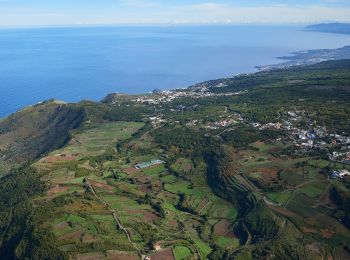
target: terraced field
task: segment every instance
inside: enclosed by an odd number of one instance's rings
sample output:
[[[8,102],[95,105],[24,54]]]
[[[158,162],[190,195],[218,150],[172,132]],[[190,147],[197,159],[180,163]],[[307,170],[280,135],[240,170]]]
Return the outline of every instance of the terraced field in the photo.
[[[209,187],[201,181],[192,180],[181,176],[196,169],[189,159],[180,158],[169,168],[167,163],[138,170],[134,168],[134,164],[160,158],[164,152],[148,137],[143,136],[133,139],[125,145],[123,150],[110,152],[118,140],[125,140],[143,125],[136,123],[119,122],[114,124],[92,128],[75,133],[73,140],[65,147],[56,151],[34,164],[35,168],[44,175],[43,179],[48,185],[47,195],[36,199],[37,204],[47,208],[55,207],[55,214],[42,225],[53,233],[60,249],[72,255],[77,259],[98,259],[102,258],[129,259],[150,255],[152,259],[182,259],[189,257],[204,259],[212,252],[213,246],[226,247],[240,246],[231,227],[237,217],[237,212],[233,205],[215,195]],[[147,152],[140,153],[138,143],[147,142]],[[211,243],[212,235],[218,243]],[[59,157],[59,160],[52,160],[51,157]],[[206,172],[202,172],[203,179]],[[186,228],[186,235],[182,232]]]

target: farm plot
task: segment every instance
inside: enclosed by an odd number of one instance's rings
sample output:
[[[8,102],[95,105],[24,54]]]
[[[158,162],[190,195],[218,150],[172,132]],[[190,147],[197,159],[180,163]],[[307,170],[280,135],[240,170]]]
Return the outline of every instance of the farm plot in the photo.
[[[310,182],[309,182],[304,185],[299,189],[301,192],[309,197],[313,198],[317,198],[325,191],[328,184],[329,183],[317,181],[312,181]]]
[[[181,174],[185,175],[189,173],[193,170],[194,167],[192,161],[188,159],[184,158],[180,158],[176,160],[176,162],[171,165],[170,168],[174,171]]]
[[[131,122],[118,122],[114,123],[110,123],[96,126],[92,128],[80,131],[73,134],[73,137],[69,144],[63,148],[56,151],[54,153],[65,154],[68,156],[79,155],[79,157],[86,156],[94,156],[102,154],[109,148],[113,146],[117,141],[129,138],[135,132],[143,126],[143,123]]]
[[[177,260],[187,259],[186,258],[191,256],[192,254],[191,250],[188,247],[179,245],[174,248],[174,252],[175,258]]]
[[[290,197],[291,197],[292,193],[291,191],[285,191],[281,192],[273,192],[267,193],[267,197],[273,201],[277,203],[282,204],[286,203]]]

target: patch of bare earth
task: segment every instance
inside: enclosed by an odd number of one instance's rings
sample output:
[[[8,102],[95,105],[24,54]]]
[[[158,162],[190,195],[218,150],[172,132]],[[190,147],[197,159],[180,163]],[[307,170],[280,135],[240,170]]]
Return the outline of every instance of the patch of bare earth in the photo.
[[[142,214],[143,216],[143,220],[150,221],[154,221],[159,219],[160,217],[157,215],[149,211],[145,210],[140,210],[134,209],[136,210],[126,210],[127,213],[133,215],[138,214]]]
[[[74,155],[59,154],[61,155],[49,156],[42,159],[42,162],[49,163],[59,162],[64,161],[73,161],[78,157]]]
[[[170,220],[167,222],[168,226],[175,228],[179,227],[178,226],[178,224],[176,220]]]
[[[164,249],[157,251],[157,253],[151,256],[151,260],[175,260],[175,258],[173,252],[171,248],[166,248],[168,249]]]
[[[264,145],[264,142],[260,141],[257,141],[253,143],[253,145],[259,148],[260,147]]]
[[[94,187],[103,189],[109,191],[113,191],[115,188],[113,186],[103,183],[95,181],[89,180],[90,184]]]
[[[328,229],[323,229],[319,231],[321,232],[320,233],[323,238],[329,239],[333,237],[334,233],[335,232]]]
[[[107,259],[112,260],[140,260],[140,257],[135,253],[130,252],[112,251],[108,251],[107,254]]]
[[[148,193],[152,192],[152,185],[148,184],[141,184],[139,187],[140,191],[145,192],[143,193]]]
[[[281,207],[276,206],[268,205],[269,208],[273,210],[282,215],[289,217],[297,217],[298,215],[293,212]]]
[[[304,233],[315,233],[313,234],[318,233],[317,229],[310,227],[304,226],[301,228]]]
[[[59,229],[63,229],[69,227],[69,224],[66,222],[61,222],[57,224],[56,223],[55,228]]]
[[[132,174],[138,172],[138,170],[134,168],[127,168],[123,170],[125,173],[129,175],[130,174]]]
[[[67,186],[62,185],[58,184],[56,185],[49,190],[48,193],[49,196],[59,193],[65,192],[69,190],[69,187]]]
[[[82,238],[83,232],[79,230],[74,232],[73,232],[62,236],[57,239],[61,240],[80,240],[81,236]]]
[[[83,254],[77,255],[75,259],[78,260],[96,260],[105,259],[105,255],[101,253],[86,253],[88,254]]]
[[[84,243],[90,243],[96,241],[96,239],[93,235],[86,233],[84,233],[81,238],[81,241]]]
[[[259,176],[259,180],[267,186],[271,185],[272,183],[280,181],[279,180],[279,178],[278,169],[274,168],[257,168],[257,169],[251,172],[252,173]]]
[[[215,234],[220,236],[225,234],[229,231],[231,223],[227,220],[223,219],[219,221],[214,227],[214,232]]]

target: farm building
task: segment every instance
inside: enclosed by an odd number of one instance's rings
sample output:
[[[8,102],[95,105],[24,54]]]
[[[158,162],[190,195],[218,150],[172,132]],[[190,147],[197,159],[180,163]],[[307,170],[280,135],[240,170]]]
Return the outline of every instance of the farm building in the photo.
[[[164,161],[157,159],[155,160],[153,160],[149,162],[143,163],[142,163],[135,165],[135,168],[138,169],[142,169],[150,167],[156,165],[165,163],[164,162]]]

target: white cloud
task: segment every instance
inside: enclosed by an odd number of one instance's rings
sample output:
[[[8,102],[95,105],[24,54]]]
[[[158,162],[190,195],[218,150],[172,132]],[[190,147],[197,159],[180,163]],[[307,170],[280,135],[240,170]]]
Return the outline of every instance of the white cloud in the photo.
[[[48,10],[32,8],[19,8],[13,9],[9,7],[0,9],[0,25],[38,25],[71,24],[81,23],[88,24],[94,24],[97,22],[107,24],[156,23],[276,23],[312,23],[326,21],[345,21],[350,22],[350,7],[323,6],[319,5],[309,6],[305,5],[291,6],[285,5],[251,6],[237,6],[234,4],[222,4],[215,2],[207,2],[199,4],[183,4],[171,5],[165,4],[158,0],[115,0],[117,4],[113,7],[108,9],[80,10],[73,9],[68,11],[64,10],[52,9]],[[54,11],[55,15],[51,15]]]
[[[305,7],[301,6],[296,7],[292,7],[284,5],[277,5],[254,7],[239,7],[229,4],[222,4],[207,2],[207,3],[192,5],[185,5],[177,7],[177,11],[173,13],[174,16],[178,15],[188,19],[191,17],[193,22],[197,19],[216,20],[222,22],[229,20],[236,23],[247,22],[247,21],[257,23],[305,23],[330,20],[350,21],[350,8],[315,6],[309,6]]]
[[[132,7],[137,8],[145,8],[154,7],[158,5],[157,3],[149,1],[143,0],[121,0],[121,4],[123,5]]]

